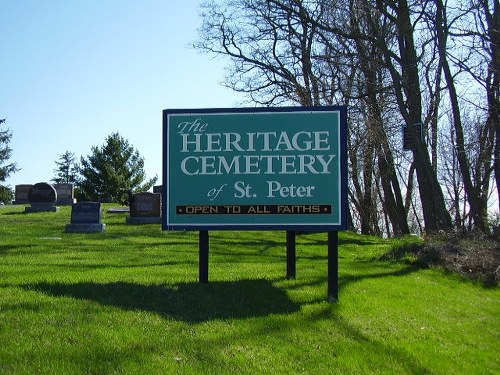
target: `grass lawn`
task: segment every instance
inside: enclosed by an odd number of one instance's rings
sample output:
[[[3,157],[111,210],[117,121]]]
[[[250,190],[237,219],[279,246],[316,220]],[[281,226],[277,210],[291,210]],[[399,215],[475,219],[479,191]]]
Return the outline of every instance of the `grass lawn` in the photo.
[[[210,233],[210,284],[198,284],[198,232],[162,232],[159,225],[125,225],[126,214],[103,214],[107,232],[88,234],[65,233],[64,228],[70,219],[70,207],[62,207],[58,213],[24,213],[24,206],[0,206],[0,374],[342,374],[500,374],[500,292],[498,287],[486,287],[437,269],[421,269],[413,263],[381,260],[381,256],[414,239],[389,240],[343,232],[339,236],[340,303],[327,303],[327,234],[314,234],[297,237],[297,279],[286,280],[285,232],[233,232],[215,231]]]

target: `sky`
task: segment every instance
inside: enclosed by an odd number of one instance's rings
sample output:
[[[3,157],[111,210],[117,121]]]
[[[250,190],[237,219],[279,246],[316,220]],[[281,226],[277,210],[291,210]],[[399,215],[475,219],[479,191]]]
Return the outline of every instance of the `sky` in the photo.
[[[20,170],[5,180],[8,186],[50,181],[55,175],[56,163],[66,151],[73,152],[78,159],[91,155],[91,146],[103,146],[107,135],[117,132],[137,150],[144,159],[147,178],[158,176],[158,184],[162,183],[162,110],[180,108],[222,108],[240,106],[244,98],[221,84],[224,78],[224,68],[228,62],[195,50],[190,46],[198,39],[198,29],[201,25],[200,1],[192,0],[0,0],[0,118],[7,119],[0,129],[10,129],[13,135],[9,145],[13,150],[10,162],[16,162]]]

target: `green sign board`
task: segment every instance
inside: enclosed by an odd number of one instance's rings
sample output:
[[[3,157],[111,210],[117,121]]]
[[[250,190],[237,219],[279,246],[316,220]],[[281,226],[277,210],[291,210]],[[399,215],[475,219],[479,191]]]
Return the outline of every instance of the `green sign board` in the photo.
[[[163,161],[163,230],[180,229],[276,229],[299,230],[337,230],[346,228],[347,197],[346,108],[342,107],[280,108],[168,110],[163,111],[164,156]]]

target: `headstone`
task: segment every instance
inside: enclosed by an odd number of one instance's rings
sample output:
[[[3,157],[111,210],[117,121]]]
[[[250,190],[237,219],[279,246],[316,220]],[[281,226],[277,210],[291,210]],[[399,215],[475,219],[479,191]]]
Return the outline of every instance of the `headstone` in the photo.
[[[53,186],[45,182],[41,182],[33,185],[29,191],[28,195],[28,199],[30,206],[25,208],[25,212],[31,213],[36,212],[57,212],[60,208],[55,206],[57,199],[57,192]]]
[[[153,186],[153,193],[161,194],[160,195],[161,202],[163,202],[163,185],[155,185],[157,186]]]
[[[28,196],[29,192],[33,185],[31,184],[21,184],[15,186],[15,200],[12,204],[27,204],[29,203]]]
[[[55,184],[54,187],[56,189],[57,195],[57,200],[56,204],[61,205],[71,205],[74,203],[76,203],[76,199],[74,197],[74,184],[70,183],[58,183],[60,184]]]
[[[72,205],[71,219],[71,223],[66,225],[66,232],[74,233],[77,232],[83,233],[102,232],[105,230],[106,225],[101,222],[102,216],[101,203],[97,202],[79,202]]]
[[[138,224],[161,223],[161,194],[156,193],[144,192],[134,194],[131,200],[130,207],[130,217],[126,219],[128,223],[134,224]]]
[[[158,186],[153,186],[153,193],[157,193],[161,194],[163,189],[163,185],[156,185]]]

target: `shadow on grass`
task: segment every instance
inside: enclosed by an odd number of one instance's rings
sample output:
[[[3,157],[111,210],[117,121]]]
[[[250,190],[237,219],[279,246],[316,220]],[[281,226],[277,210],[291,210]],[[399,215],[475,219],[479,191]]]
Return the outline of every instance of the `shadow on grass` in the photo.
[[[353,353],[360,352],[366,347],[370,347],[373,351],[377,353],[378,361],[397,362],[398,365],[405,369],[404,373],[411,374],[433,374],[434,372],[421,363],[420,359],[417,353],[413,353],[404,349],[399,345],[392,346],[385,338],[383,334],[379,336],[375,335],[371,335],[353,324],[349,323],[348,319],[334,318],[335,311],[329,306],[322,309],[314,311],[314,313],[309,315],[310,321],[326,320],[330,321],[334,319],[338,330],[345,338],[349,338],[353,343],[352,348]],[[385,372],[390,373],[390,367],[388,367]],[[338,355],[334,352],[332,352],[335,358]],[[373,360],[371,357],[369,360]]]
[[[392,277],[398,277],[405,276],[420,270],[420,267],[413,265],[409,265],[404,268],[398,270],[386,272],[370,273],[361,274],[357,275],[344,275],[339,278],[339,286],[340,288],[348,285],[354,283],[367,279],[374,279]]]
[[[15,215],[20,215],[20,216],[25,214],[25,212],[24,211],[20,211],[18,212],[4,212],[0,213],[0,215],[12,216]]]
[[[269,280],[241,280],[232,282],[212,282],[208,284],[194,283],[181,283],[170,285],[144,285],[124,282],[104,283],[83,282],[70,284],[45,282],[34,284],[23,285],[23,289],[39,291],[57,297],[67,297],[95,301],[103,305],[111,306],[131,311],[145,311],[184,321],[197,323],[217,319],[239,319],[264,316],[271,314],[289,314],[300,310],[300,305],[290,300],[285,290],[275,287]]]
[[[17,244],[15,245],[0,245],[0,253],[7,252],[11,250],[17,250],[23,248],[31,248],[36,247],[36,245],[28,244]]]
[[[350,285],[364,280],[394,277],[400,277],[408,275],[420,270],[420,267],[413,265],[409,265],[401,269],[384,272],[367,272],[353,275],[351,274],[340,273],[338,281],[339,288],[339,292],[342,293],[343,289]],[[296,289],[300,289],[304,287],[314,287],[322,285],[328,281],[327,275],[318,277],[308,281],[297,279],[295,280],[293,285],[288,285],[287,289],[291,290]],[[318,303],[324,301],[322,298],[318,298],[309,303]]]

